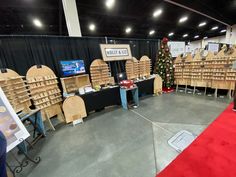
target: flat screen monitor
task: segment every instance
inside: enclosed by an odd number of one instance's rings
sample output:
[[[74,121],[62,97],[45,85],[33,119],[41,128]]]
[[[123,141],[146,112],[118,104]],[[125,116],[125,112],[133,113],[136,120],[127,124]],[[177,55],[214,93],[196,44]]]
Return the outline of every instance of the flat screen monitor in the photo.
[[[66,61],[60,61],[61,71],[61,73],[63,77],[76,75],[85,73],[86,72],[85,69],[84,61],[82,60],[68,60]]]

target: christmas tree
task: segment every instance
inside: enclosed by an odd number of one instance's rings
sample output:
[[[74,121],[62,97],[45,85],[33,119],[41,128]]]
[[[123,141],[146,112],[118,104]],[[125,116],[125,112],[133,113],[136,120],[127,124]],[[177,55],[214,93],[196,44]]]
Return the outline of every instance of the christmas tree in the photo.
[[[159,74],[163,81],[163,87],[169,89],[173,86],[174,82],[174,81],[173,62],[171,54],[169,50],[168,43],[168,39],[164,37],[161,43],[161,47],[157,54],[157,57],[155,67],[155,71],[158,75]]]

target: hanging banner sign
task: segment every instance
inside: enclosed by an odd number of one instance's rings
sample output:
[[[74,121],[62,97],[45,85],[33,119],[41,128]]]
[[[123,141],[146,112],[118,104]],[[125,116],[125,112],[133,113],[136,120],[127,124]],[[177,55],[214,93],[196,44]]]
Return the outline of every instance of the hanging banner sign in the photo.
[[[171,41],[170,42],[169,40],[168,45],[170,49],[170,52],[172,56],[172,57],[176,57],[180,55],[181,54],[186,52],[185,49],[185,42]]]
[[[132,59],[132,56],[129,44],[100,44],[100,48],[102,53],[103,60],[106,61],[116,61]]]
[[[28,132],[23,124],[19,118],[16,114],[14,110],[10,104],[4,93],[0,87],[0,130],[4,135],[6,137],[7,143],[7,153],[23,141],[30,136]]]

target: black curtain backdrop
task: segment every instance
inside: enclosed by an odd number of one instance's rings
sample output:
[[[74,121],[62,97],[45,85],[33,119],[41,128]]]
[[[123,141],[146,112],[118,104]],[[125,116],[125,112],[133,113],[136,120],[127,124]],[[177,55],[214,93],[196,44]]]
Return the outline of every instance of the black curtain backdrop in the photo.
[[[160,40],[129,39],[113,38],[109,38],[105,39],[104,37],[95,38],[89,37],[84,37],[80,38],[74,37],[41,36],[0,36],[0,68],[6,68],[13,69],[21,75],[26,75],[27,70],[34,65],[45,65],[51,68],[55,72],[57,76],[60,76],[60,70],[59,61],[63,60],[84,59],[86,67],[86,72],[89,73],[89,67],[91,63],[94,59],[100,59],[102,58],[99,44],[105,44],[106,42],[110,44],[130,44],[132,53],[132,55],[138,59],[142,56],[145,55],[149,56],[152,60],[152,65],[154,66],[156,55],[159,45]],[[124,72],[125,68],[125,61],[118,61],[116,62],[107,62],[110,66],[113,76],[120,72]]]

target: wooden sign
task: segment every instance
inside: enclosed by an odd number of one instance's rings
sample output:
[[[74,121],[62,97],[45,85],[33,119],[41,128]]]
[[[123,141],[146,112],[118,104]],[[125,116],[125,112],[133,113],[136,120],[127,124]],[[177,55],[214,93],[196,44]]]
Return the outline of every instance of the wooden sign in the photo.
[[[129,44],[100,44],[100,48],[102,53],[103,60],[106,61],[116,61],[132,59],[132,56]]]

